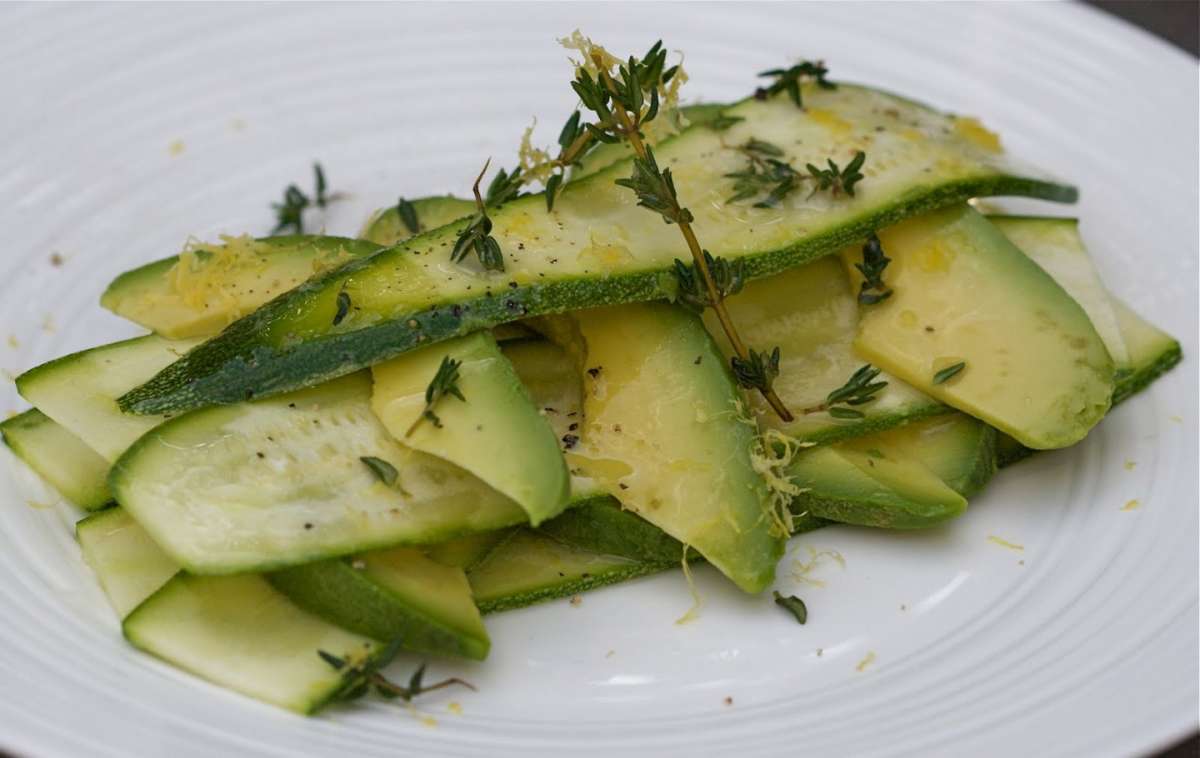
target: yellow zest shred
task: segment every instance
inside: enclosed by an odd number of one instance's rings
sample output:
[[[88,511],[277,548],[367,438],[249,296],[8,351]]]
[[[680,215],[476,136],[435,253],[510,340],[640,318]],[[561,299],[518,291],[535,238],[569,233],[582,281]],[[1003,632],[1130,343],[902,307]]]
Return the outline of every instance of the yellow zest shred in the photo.
[[[681,561],[682,570],[686,580],[693,602],[691,607],[682,616],[675,620],[675,625],[682,625],[690,622],[698,618],[700,610],[703,604],[703,600],[696,587],[690,568],[688,557],[689,546],[684,544]]]
[[[168,272],[167,277],[171,291],[179,296],[182,302],[190,308],[199,310],[217,303],[226,308],[231,308],[237,305],[237,297],[228,291],[228,284],[246,270],[263,266],[261,244],[248,235],[237,236],[221,235],[222,245],[210,245],[190,238],[180,253],[177,261]]]
[[[751,452],[751,467],[766,483],[768,490],[766,513],[772,524],[772,533],[776,536],[790,536],[794,522],[790,507],[791,501],[805,490],[792,481],[788,469],[795,455],[803,448],[796,440],[776,429],[768,429],[760,436]]]
[[[1131,499],[1125,503],[1125,505],[1119,510],[1124,511],[1129,511],[1134,510],[1140,507],[1140,501],[1137,499]]]
[[[1023,551],[1025,546],[1011,542],[994,535],[989,535],[987,539],[991,542],[1011,550],[1018,551]]]
[[[864,657],[856,666],[856,671],[860,673],[862,672],[876,660],[876,653],[873,651],[868,651]]]
[[[1126,460],[1124,463],[1125,470],[1132,471],[1137,465],[1136,461],[1130,460]]]
[[[844,557],[837,550],[817,550],[810,546],[806,546],[809,554],[809,561],[803,561],[793,558],[791,576],[794,582],[817,587],[825,587],[825,581],[810,577],[810,574],[826,559],[834,561],[844,570],[846,565]]]
[[[554,173],[554,157],[547,150],[535,147],[532,142],[532,137],[537,121],[535,116],[531,125],[524,131],[519,148],[519,163],[523,174],[527,180],[545,182]]]
[[[447,706],[447,710],[456,715],[462,715],[463,711],[462,705],[455,701],[451,701]]]

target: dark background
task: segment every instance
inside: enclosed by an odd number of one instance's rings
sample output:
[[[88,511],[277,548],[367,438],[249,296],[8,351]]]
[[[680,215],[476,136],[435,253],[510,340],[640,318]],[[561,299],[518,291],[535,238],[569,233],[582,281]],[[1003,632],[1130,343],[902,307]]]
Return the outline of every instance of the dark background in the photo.
[[[1144,29],[1165,40],[1194,57],[1200,56],[1200,0],[1083,0],[1088,4],[1101,9]],[[1153,758],[1197,758],[1200,754],[1200,735],[1193,736],[1157,754]],[[9,755],[0,748],[0,758]]]
[[[1124,19],[1166,40],[1194,57],[1200,56],[1200,0],[1086,0],[1088,4],[1095,6]],[[1200,736],[1195,735],[1156,755],[1156,758],[1194,758],[1200,755]]]

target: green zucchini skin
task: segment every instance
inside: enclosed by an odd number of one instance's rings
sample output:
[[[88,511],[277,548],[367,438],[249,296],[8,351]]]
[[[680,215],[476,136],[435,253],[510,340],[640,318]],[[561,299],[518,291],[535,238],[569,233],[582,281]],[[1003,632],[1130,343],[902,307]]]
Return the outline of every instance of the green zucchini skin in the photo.
[[[59,493],[84,510],[93,511],[103,509],[113,500],[107,485],[108,462],[75,435],[36,409],[32,409],[0,423],[0,436],[11,450],[43,479],[54,487]]]
[[[542,525],[538,531],[556,540],[590,551],[645,562],[677,563],[683,555],[684,545],[636,514],[622,509],[617,501],[610,497],[598,497],[584,502]]]
[[[581,308],[671,298],[675,283],[670,274],[678,240],[638,247],[640,258],[605,271],[605,275],[557,273],[550,267],[522,281],[503,275],[470,274],[466,269],[449,275],[453,284],[401,295],[380,295],[393,283],[401,287],[406,278],[395,270],[445,265],[446,254],[465,222],[456,222],[317,277],[260,308],[120,400],[123,409],[137,413],[173,411],[244,400],[248,392],[260,397],[322,382],[423,345],[521,318]],[[954,155],[959,162],[954,168],[902,187],[891,187],[869,201],[866,195],[821,224],[816,213],[781,211],[779,217],[804,233],[761,240],[730,239],[727,249],[713,247],[714,254],[744,259],[748,278],[765,276],[818,258],[910,216],[980,196],[1011,194],[1072,203],[1078,194],[1074,188],[1043,179],[1009,173],[996,159],[949,137],[923,158]],[[518,239],[518,221],[531,218],[548,231],[563,220],[571,220],[570,235],[590,226],[587,214],[597,196],[609,203],[619,202],[610,183],[628,170],[624,161],[568,185],[550,218],[540,194],[521,198],[492,213],[498,239]],[[745,101],[730,108],[749,116],[745,128],[803,126],[804,112],[781,111],[782,105]],[[659,146],[660,161],[693,157],[718,144],[710,129],[698,124]],[[337,295],[360,286],[380,303],[374,313],[333,326]],[[846,85],[838,88],[849,108],[879,102],[931,120],[936,115],[893,97]],[[507,248],[508,257],[522,265],[542,265],[536,256],[577,253],[564,245],[543,242],[519,256]],[[625,231],[631,234],[661,234],[649,213],[636,211],[644,216]],[[681,177],[685,168],[706,169],[695,161],[676,166]],[[577,206],[577,218],[560,215]],[[709,223],[729,222],[728,213]],[[465,296],[467,282],[479,286]],[[799,162],[820,156],[796,155]],[[917,164],[908,156],[907,173]]]
[[[266,578],[274,588],[287,596],[300,607],[345,629],[381,641],[400,639],[404,649],[424,653],[461,656],[473,660],[485,660],[490,646],[489,640],[453,629],[440,620],[409,605],[380,583],[375,581],[343,559],[333,559],[295,567],[267,574]]]

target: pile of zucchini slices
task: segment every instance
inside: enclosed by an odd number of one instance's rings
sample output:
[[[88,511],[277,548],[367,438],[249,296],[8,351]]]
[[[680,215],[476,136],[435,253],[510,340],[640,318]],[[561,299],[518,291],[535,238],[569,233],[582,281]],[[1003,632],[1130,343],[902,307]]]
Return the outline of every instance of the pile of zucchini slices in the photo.
[[[746,343],[780,348],[773,390],[793,415],[787,421],[734,379],[729,341],[713,314],[681,304],[674,260],[688,256],[677,227],[648,212],[618,180],[630,176],[630,153],[620,145],[603,145],[575,165],[550,209],[541,193],[511,197],[488,213],[503,270],[449,255],[477,209],[475,201],[442,196],[414,200],[374,214],[358,239],[308,235],[227,238],[124,273],[110,284],[100,304],[151,333],[60,358],[20,375],[17,389],[34,408],[2,424],[6,444],[63,496],[91,514],[77,523],[78,542],[134,646],[221,686],[305,714],[363,689],[378,662],[396,651],[483,660],[490,647],[482,616],[705,560],[747,594],[769,589],[789,535],[835,523],[886,529],[936,528],[962,513],[998,469],[1035,452],[1075,445],[1117,404],[1180,360],[1180,345],[1105,290],[1071,218],[984,215],[967,201],[1000,194],[1073,202],[1075,189],[1013,167],[980,124],[863,86],[805,86],[802,109],[784,94],[683,110],[690,124],[653,148],[694,215],[693,227],[712,255],[738,264],[746,282],[724,304]],[[775,204],[730,201],[750,140],[778,145],[779,159],[797,167],[868,152],[855,193],[798,192]]]

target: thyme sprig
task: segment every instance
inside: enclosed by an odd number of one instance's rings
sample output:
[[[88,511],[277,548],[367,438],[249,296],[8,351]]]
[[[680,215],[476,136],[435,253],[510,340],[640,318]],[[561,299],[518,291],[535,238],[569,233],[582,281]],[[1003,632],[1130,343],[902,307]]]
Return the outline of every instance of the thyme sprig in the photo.
[[[442,422],[433,410],[441,399],[447,396],[457,397],[460,401],[467,402],[458,384],[461,362],[444,355],[437,371],[427,388],[425,394],[425,405],[421,413],[405,433],[405,438],[410,437],[423,420],[428,420],[436,428],[442,428]]]
[[[736,355],[731,358],[731,367],[738,384],[748,389],[754,389],[769,397],[773,395],[773,381],[779,374],[779,368],[781,352],[779,347],[775,347],[769,354],[750,349],[748,357],[744,359]]]
[[[452,677],[433,684],[424,685],[424,676],[427,665],[424,661],[410,677],[407,687],[397,684],[384,677],[380,670],[390,664],[400,650],[401,643],[398,639],[391,642],[379,655],[355,662],[348,657],[338,656],[323,650],[317,650],[318,657],[342,674],[342,682],[331,699],[335,701],[349,701],[357,699],[372,691],[385,699],[400,699],[408,703],[419,695],[454,685],[463,686],[475,692],[475,686],[457,677]]]
[[[750,350],[742,341],[724,304],[722,292],[709,266],[710,255],[706,257],[691,225],[695,217],[680,203],[670,170],[659,167],[650,148],[645,144],[642,127],[659,113],[658,88],[644,86],[660,77],[667,81],[676,69],[662,70],[665,54],[658,42],[647,57],[641,60],[631,56],[626,63],[617,65],[615,77],[601,55],[593,51],[592,58],[597,73],[594,79],[585,66],[578,67],[572,85],[584,106],[596,116],[596,123],[586,125],[589,132],[599,141],[613,143],[626,140],[635,153],[631,178],[616,181],[619,185],[632,189],[638,197],[638,204],[661,215],[666,223],[677,224],[693,258],[692,277],[703,280],[708,302],[716,314],[735,354],[731,359],[732,370],[743,387],[760,391],[778,416],[786,422],[794,419],[770,386],[778,372],[779,352],[777,347],[770,355]],[[680,290],[689,291],[687,282],[679,280]],[[679,266],[675,272],[686,272],[688,267]],[[694,282],[691,291],[698,291],[698,283]]]
[[[894,293],[883,281],[883,272],[891,261],[885,254],[877,234],[871,233],[862,249],[862,261],[854,264],[856,269],[863,275],[864,279],[860,286],[860,291],[858,295],[858,303],[865,305],[872,305],[880,303],[890,297]]]
[[[490,164],[489,158],[474,183],[473,188],[477,211],[470,221],[459,233],[455,244],[451,251],[451,260],[456,263],[461,262],[469,253],[474,252],[483,268],[489,271],[501,271],[505,269],[502,252],[498,242],[491,234],[493,224],[487,213],[487,206],[480,192],[480,183]],[[497,191],[498,196],[508,191],[506,182],[502,182]],[[497,179],[505,175],[502,170]]]
[[[747,167],[741,171],[725,174],[726,178],[735,179],[734,192],[725,202],[732,203],[766,194],[764,199],[755,203],[754,207],[767,208],[776,206],[789,194],[799,187],[804,177],[785,161],[780,159],[786,154],[780,147],[753,137],[736,149],[748,158]]]
[[[828,191],[835,197],[844,192],[851,197],[855,196],[854,186],[865,177],[859,170],[867,158],[865,152],[859,150],[851,160],[844,168],[840,168],[832,159],[827,159],[828,168],[820,168],[810,163],[806,164],[806,168],[815,182],[814,190],[810,195],[820,191]]]
[[[888,385],[888,381],[875,381],[882,370],[867,364],[855,371],[845,384],[829,393],[823,403],[804,409],[803,413],[808,414],[826,412],[832,417],[842,419],[861,419],[866,415],[856,408],[874,400],[877,393]]]
[[[288,185],[284,192],[282,203],[273,203],[271,207],[276,213],[276,225],[270,234],[275,235],[290,229],[293,234],[304,234],[303,213],[311,205],[324,209],[330,203],[341,198],[338,194],[327,195],[327,181],[321,163],[314,163],[314,197],[310,198],[294,183]]]
[[[676,301],[681,303],[699,312],[716,304],[706,286],[703,275],[695,263],[687,264],[676,258],[674,264],[674,272],[678,286]],[[745,279],[745,268],[743,260],[737,259],[731,262],[721,257],[713,257],[707,250],[703,250],[703,255],[708,269],[714,281],[720,300],[733,295],[744,287]]]
[[[488,207],[495,208],[520,196],[520,190],[523,180],[521,167],[517,167],[510,173],[501,168],[489,185],[485,195],[483,203]]]
[[[544,166],[552,172],[545,184],[547,208],[551,210],[564,181],[566,170],[581,161],[583,157],[600,143],[616,143],[620,141],[619,126],[609,105],[610,94],[599,76],[593,78],[586,68],[581,66],[572,85],[583,106],[598,117],[595,123],[585,123],[578,108],[567,119],[558,136],[559,153]],[[621,80],[622,86],[629,86],[624,95],[637,98],[637,107],[627,108],[638,115],[636,119],[639,125],[650,122],[659,114],[661,103],[660,92],[666,92],[668,84],[682,71],[680,65],[666,66],[667,51],[659,39],[641,59],[629,58],[632,69]],[[607,70],[599,54],[593,53],[597,69]]]
[[[822,61],[810,61],[804,60],[790,67],[767,70],[759,73],[758,77],[770,77],[775,79],[769,86],[757,88],[754,94],[756,99],[763,100],[785,91],[798,108],[803,108],[802,85],[807,82],[814,82],[823,89],[836,89],[837,85],[827,80],[828,69]]]

